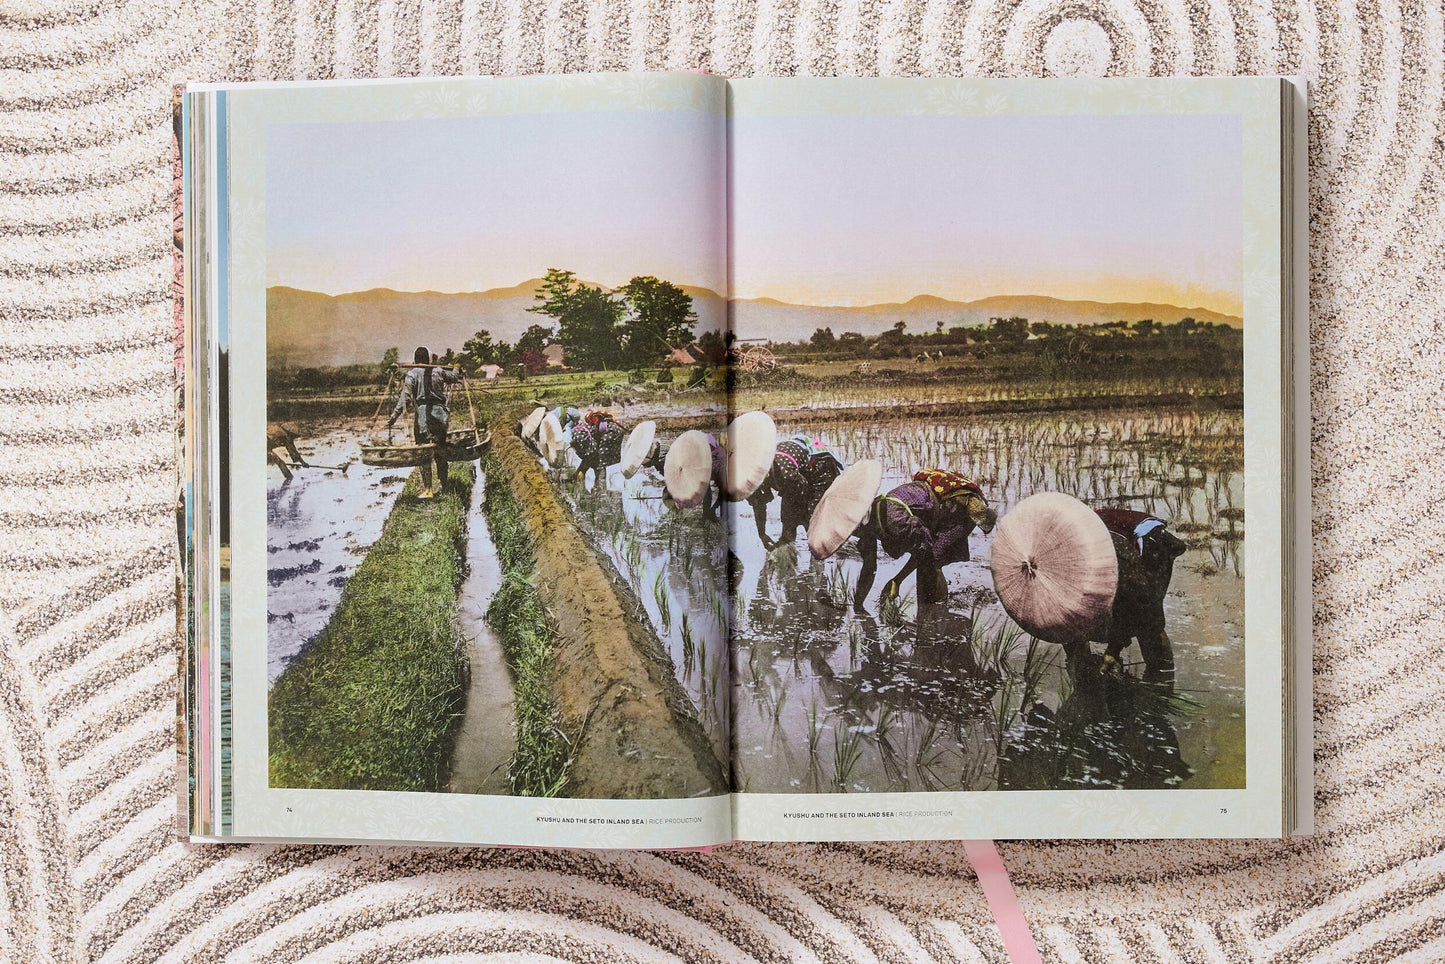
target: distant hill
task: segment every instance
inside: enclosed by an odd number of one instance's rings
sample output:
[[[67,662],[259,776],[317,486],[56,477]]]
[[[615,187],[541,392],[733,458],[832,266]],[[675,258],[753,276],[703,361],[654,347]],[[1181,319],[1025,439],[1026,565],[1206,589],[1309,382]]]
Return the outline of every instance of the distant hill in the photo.
[[[334,296],[282,286],[267,289],[268,364],[283,366],[325,366],[379,361],[388,348],[397,347],[404,359],[420,344],[438,352],[458,348],[480,328],[490,331],[493,338],[513,342],[530,324],[552,324],[552,319],[525,310],[534,305],[542,279],[530,279],[516,285],[479,292],[404,292],[383,288]],[[831,327],[837,336],[848,330],[875,336],[903,320],[910,333],[931,332],[940,321],[946,327],[985,325],[990,317],[1018,315],[1034,321],[1087,325],[1119,320],[1133,321],[1148,318],[1167,324],[1185,317],[1240,326],[1242,319],[1202,309],[1156,304],[1110,304],[1027,295],[991,297],[970,302],[957,302],[924,294],[905,302],[852,307],[794,305],[767,298],[738,300],[733,304],[735,330],[738,338],[805,339],[818,327]],[[722,298],[710,289],[684,285],[699,316],[698,331],[724,329],[727,309]]]
[[[919,295],[903,303],[889,303],[857,307],[791,305],[769,298],[736,300],[733,305],[733,329],[739,339],[768,338],[778,341],[804,340],[817,328],[830,327],[836,336],[851,330],[871,337],[891,328],[901,319],[910,334],[933,332],[939,322],[948,327],[986,325],[990,318],[1016,316],[1059,324],[1092,325],[1120,320],[1133,321],[1149,319],[1168,324],[1186,317],[1240,327],[1243,319],[1204,309],[1149,303],[1108,303],[1065,300],[1039,295],[1002,295],[966,302],[957,302],[930,295]]]
[[[478,330],[487,329],[495,339],[513,342],[533,323],[555,327],[555,319],[529,312],[543,281],[534,278],[514,286],[467,293],[413,292],[377,289],[334,296],[282,286],[270,287],[267,292],[267,363],[274,366],[324,366],[379,361],[388,348],[397,346],[406,361],[420,344],[439,353],[449,348],[459,349]],[[687,288],[699,317],[699,330],[725,328],[725,305],[720,297],[707,289]]]

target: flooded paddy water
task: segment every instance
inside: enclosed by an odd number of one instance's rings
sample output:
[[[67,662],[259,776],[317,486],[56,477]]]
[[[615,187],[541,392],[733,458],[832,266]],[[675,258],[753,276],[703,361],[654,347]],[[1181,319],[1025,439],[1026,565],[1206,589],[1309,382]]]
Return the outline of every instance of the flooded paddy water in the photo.
[[[1200,413],[1167,411],[968,416],[939,421],[780,422],[780,434],[806,432],[822,439],[847,463],[874,457],[884,464],[884,492],[925,467],[946,467],[974,477],[1001,516],[1029,494],[1061,490],[1095,505],[1138,509],[1164,518],[1190,548],[1177,561],[1164,609],[1178,669],[1174,697],[1138,683],[1138,648],[1124,651],[1125,675],[1068,674],[1060,646],[1034,641],[1009,621],[991,588],[988,537],[976,531],[970,541],[972,561],[947,566],[948,602],[919,611],[908,579],[900,605],[879,605],[883,584],[903,563],[883,557],[864,615],[854,615],[850,600],[862,563],[851,543],[825,563],[811,559],[803,537],[767,552],[758,540],[750,506],[732,505],[729,552],[722,526],[665,502],[656,472],[588,488],[563,481],[584,525],[641,602],[672,655],[677,674],[716,743],[730,735],[737,790],[771,792],[1110,787],[1242,786],[1244,774],[1243,524],[1242,417],[1238,411]],[[732,614],[730,718],[725,694],[728,614]],[[769,533],[779,532],[779,502],[769,506]]]
[[[296,469],[288,481],[274,465],[267,468],[267,549],[268,553],[267,630],[268,684],[273,683],[310,640],[324,628],[340,598],[342,589],[377,539],[410,470],[364,466],[356,460],[364,433],[351,426],[332,426],[296,440],[298,450],[308,462],[333,466],[352,461],[345,471],[321,467]]]

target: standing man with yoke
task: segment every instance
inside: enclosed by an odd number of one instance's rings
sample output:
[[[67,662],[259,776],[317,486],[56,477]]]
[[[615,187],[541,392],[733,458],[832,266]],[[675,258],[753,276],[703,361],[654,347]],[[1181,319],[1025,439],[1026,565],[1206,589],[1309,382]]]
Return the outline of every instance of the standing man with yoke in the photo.
[[[402,384],[401,391],[388,423],[388,428],[393,427],[406,408],[407,400],[411,401],[414,413],[413,435],[415,444],[430,444],[434,446],[433,460],[421,463],[422,487],[421,498],[432,498],[445,484],[447,477],[447,463],[441,447],[446,443],[449,421],[446,387],[462,380],[460,372],[453,368],[446,368],[432,363],[431,356],[425,347],[418,347],[414,354],[414,367],[409,368]],[[434,490],[431,462],[435,462],[437,483]]]

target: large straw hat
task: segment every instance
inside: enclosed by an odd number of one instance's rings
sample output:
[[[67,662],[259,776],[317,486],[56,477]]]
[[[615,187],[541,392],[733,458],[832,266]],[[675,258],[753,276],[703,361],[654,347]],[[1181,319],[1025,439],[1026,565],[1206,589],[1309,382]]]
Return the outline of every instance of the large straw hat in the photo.
[[[745,500],[754,493],[767,477],[771,469],[777,442],[776,426],[770,416],[763,411],[752,411],[739,416],[727,428],[727,442],[726,486],[728,497],[735,501]]]
[[[811,553],[818,559],[825,559],[835,553],[866,519],[882,480],[882,464],[876,460],[864,460],[854,464],[844,471],[833,481],[819,501],[808,524],[808,542]]]
[[[539,446],[543,457],[550,465],[555,467],[559,464],[565,453],[567,445],[565,435],[557,416],[551,412],[547,412],[542,419],[538,431]]]
[[[697,429],[682,433],[669,449],[664,464],[664,478],[666,489],[676,503],[682,507],[691,507],[702,503],[711,483],[712,467],[711,446],[707,435]]]
[[[525,439],[530,438],[537,433],[547,411],[545,407],[538,407],[533,409],[521,422],[521,437]]]
[[[1113,542],[1107,527],[1094,511],[1078,499],[1059,493],[1041,493],[1023,500],[1001,520],[992,538],[991,562],[994,587],[1006,611],[1018,625],[1039,638],[1061,644],[1084,642],[1097,631],[1110,611],[1117,587],[1118,565]]]
[[[624,478],[630,478],[636,473],[648,456],[655,440],[656,426],[654,421],[648,420],[640,423],[630,432],[621,450],[620,468]]]

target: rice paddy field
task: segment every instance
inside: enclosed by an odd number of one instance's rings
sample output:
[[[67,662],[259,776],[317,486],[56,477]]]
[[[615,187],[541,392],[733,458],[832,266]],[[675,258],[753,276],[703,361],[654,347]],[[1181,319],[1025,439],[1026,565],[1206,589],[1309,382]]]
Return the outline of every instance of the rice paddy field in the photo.
[[[665,502],[658,474],[645,470],[629,481],[614,473],[604,484],[559,481],[596,545],[632,590],[672,657],[676,673],[723,759],[733,759],[735,787],[744,792],[825,792],[1242,786],[1244,777],[1243,518],[1243,423],[1239,410],[1207,411],[1165,409],[886,421],[780,422],[780,436],[802,431],[823,439],[845,463],[872,457],[884,463],[884,491],[929,466],[961,471],[978,481],[1000,515],[1035,492],[1062,491],[1094,505],[1133,508],[1164,518],[1189,549],[1177,560],[1165,610],[1179,674],[1172,696],[1138,682],[1138,648],[1125,650],[1123,674],[1068,674],[1060,647],[1032,639],[1008,619],[992,590],[988,536],[973,533],[970,561],[946,567],[948,602],[919,609],[909,579],[898,603],[879,604],[883,584],[903,563],[883,557],[864,615],[854,615],[850,602],[862,563],[850,544],[826,562],[812,559],[802,537],[768,552],[758,540],[750,506],[734,504],[725,525]],[[779,533],[778,502],[769,505],[769,532]]]

